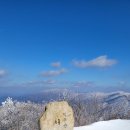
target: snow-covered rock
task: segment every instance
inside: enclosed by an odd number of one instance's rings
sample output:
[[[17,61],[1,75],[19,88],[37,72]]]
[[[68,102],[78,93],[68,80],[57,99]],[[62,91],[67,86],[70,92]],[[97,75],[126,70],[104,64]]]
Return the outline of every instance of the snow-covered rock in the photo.
[[[130,120],[121,120],[119,119],[117,120],[103,121],[95,123],[91,125],[79,127],[75,127],[74,130],[130,130]]]

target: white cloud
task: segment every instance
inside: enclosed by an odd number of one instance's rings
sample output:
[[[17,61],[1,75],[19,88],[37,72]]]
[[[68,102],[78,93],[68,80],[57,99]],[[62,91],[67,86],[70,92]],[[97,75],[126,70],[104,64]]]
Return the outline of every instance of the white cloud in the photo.
[[[118,86],[127,86],[127,82],[122,80],[123,81],[120,81],[118,82]]]
[[[96,67],[103,68],[104,67],[108,67],[112,66],[118,62],[114,59],[108,59],[108,58],[105,54],[104,56],[100,56],[94,59],[88,61],[84,60],[74,60],[73,63],[74,66],[81,68]]]
[[[45,86],[52,85],[53,85],[57,82],[55,80],[49,79],[47,80],[34,80],[22,83],[23,84],[19,84],[19,86],[22,85],[20,86],[24,86],[35,87],[42,86],[47,85]]]
[[[51,63],[52,68],[53,67],[57,67],[55,68],[61,67],[61,62],[58,61],[56,62]]]
[[[55,70],[51,70],[43,72],[40,74],[44,77],[51,77],[58,76],[67,72],[67,69],[62,68],[64,69]]]
[[[90,81],[78,81],[72,85],[74,86],[72,87],[77,88],[82,88],[91,87],[95,86],[94,82]]]
[[[2,69],[0,69],[0,78],[6,76],[7,73],[6,70]]]

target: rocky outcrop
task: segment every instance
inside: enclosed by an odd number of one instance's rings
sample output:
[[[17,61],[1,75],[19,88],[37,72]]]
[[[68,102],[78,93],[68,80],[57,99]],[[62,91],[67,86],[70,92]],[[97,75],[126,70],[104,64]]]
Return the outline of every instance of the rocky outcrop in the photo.
[[[47,105],[45,109],[45,111],[40,119],[40,130],[73,130],[74,124],[73,110],[72,109],[68,104],[67,102],[63,101],[59,102],[52,102]]]

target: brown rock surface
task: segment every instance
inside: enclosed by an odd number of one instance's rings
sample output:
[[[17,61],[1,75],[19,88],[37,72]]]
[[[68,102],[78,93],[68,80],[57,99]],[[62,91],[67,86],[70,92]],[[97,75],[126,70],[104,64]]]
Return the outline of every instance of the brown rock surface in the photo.
[[[41,118],[40,119],[40,130],[73,130],[74,124],[73,110],[72,109],[68,104],[67,102],[63,101],[59,102],[53,102],[49,103],[46,107],[46,109]]]

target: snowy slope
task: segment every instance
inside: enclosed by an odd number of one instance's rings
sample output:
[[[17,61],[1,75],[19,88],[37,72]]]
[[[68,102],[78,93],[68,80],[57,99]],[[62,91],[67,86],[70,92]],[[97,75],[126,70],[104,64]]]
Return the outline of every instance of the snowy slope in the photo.
[[[112,120],[110,121],[104,121],[98,122],[88,126],[76,127],[75,126],[74,130],[130,130],[130,120]]]

